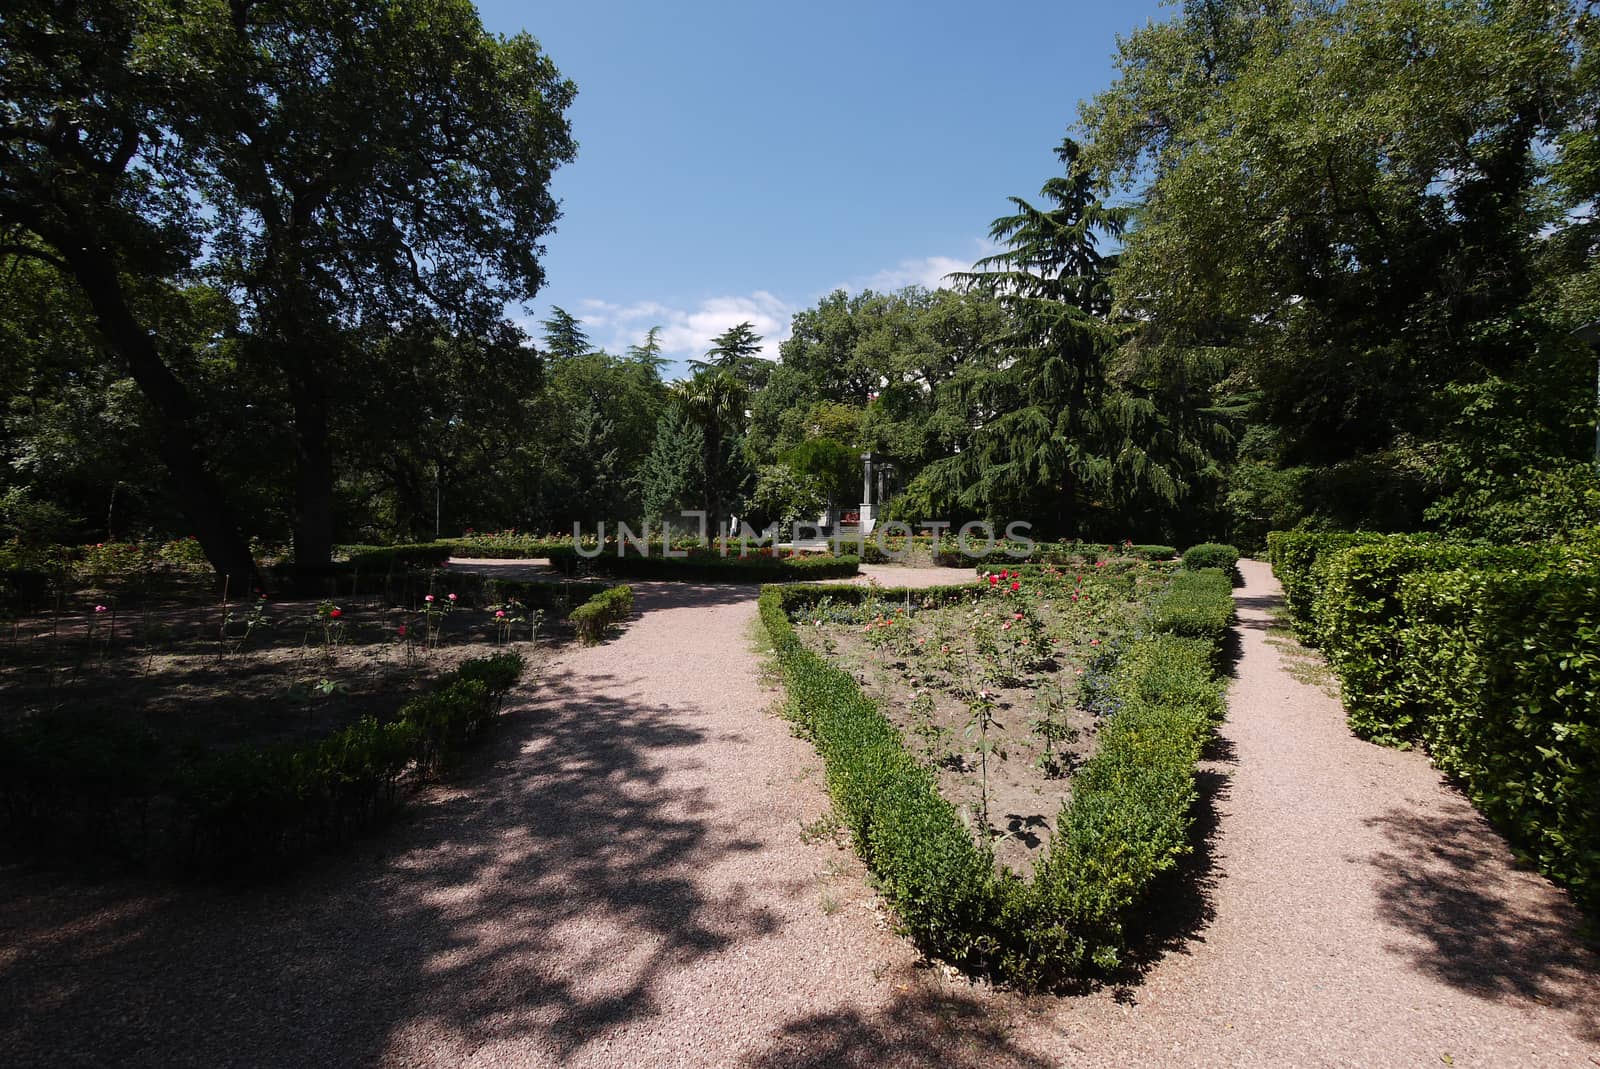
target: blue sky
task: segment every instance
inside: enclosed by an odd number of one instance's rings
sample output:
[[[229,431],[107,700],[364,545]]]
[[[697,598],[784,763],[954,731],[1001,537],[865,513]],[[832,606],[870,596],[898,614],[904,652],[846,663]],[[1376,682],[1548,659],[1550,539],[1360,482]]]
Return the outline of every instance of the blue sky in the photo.
[[[479,7],[491,31],[530,31],[580,91],[570,115],[580,152],[554,181],[564,214],[546,248],[547,283],[527,317],[530,327],[556,303],[584,321],[595,343],[617,352],[659,323],[671,357],[699,356],[711,336],[746,319],[767,337],[770,356],[788,332],[790,316],[837,287],[891,289],[965,268],[984,251],[988,222],[1005,211],[1007,194],[1033,195],[1057,165],[1050,151],[1076,116],[1076,102],[1109,84],[1115,37],[1168,14],[1153,0],[1107,5],[1084,3],[707,3],[581,2],[551,5],[480,0]]]

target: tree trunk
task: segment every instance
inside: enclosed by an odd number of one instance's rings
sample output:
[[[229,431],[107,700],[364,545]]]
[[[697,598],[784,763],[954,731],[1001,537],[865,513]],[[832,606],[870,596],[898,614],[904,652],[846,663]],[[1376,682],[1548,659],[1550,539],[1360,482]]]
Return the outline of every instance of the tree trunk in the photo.
[[[706,434],[706,485],[705,506],[708,537],[714,539],[719,530],[720,516],[722,505],[721,466],[721,454],[722,446],[720,430],[713,435],[708,427]]]
[[[131,375],[156,414],[158,422],[158,453],[169,473],[183,514],[207,559],[230,589],[243,595],[261,586],[251,551],[225,501],[222,485],[205,465],[194,430],[195,406],[187,389],[162,360],[150,334],[137,320],[128,305],[115,265],[108,256],[85,243],[61,249],[65,259],[93,308],[101,333],[127,363]]]
[[[333,465],[325,390],[312,369],[303,367],[291,372],[289,390],[294,412],[294,435],[296,448],[295,497],[292,537],[296,573],[313,574],[327,571],[331,564],[334,531],[333,502]]]

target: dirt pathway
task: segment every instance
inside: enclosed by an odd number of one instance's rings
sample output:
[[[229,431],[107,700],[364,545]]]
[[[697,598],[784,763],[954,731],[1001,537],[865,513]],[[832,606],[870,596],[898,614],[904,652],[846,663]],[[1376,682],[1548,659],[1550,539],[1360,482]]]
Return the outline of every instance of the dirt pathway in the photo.
[[[390,831],[282,883],[244,890],[79,886],[38,874],[0,871],[0,1063],[19,1065],[787,1066],[1328,1065],[1589,1066],[1600,1048],[1596,961],[1575,949],[1572,911],[1540,878],[1511,869],[1504,846],[1418,756],[1379,749],[1348,737],[1337,702],[1292,678],[1265,631],[1274,585],[1262,566],[1246,562],[1240,605],[1242,648],[1222,743],[1205,770],[1209,839],[1196,867],[1203,909],[1174,915],[1141,983],[1065,1000],[992,994],[925,967],[883,925],[849,852],[800,834],[826,808],[815,753],[768,711],[774,697],[751,650],[755,587],[638,583],[640,614],[608,644],[563,653],[456,788],[432,792]]]

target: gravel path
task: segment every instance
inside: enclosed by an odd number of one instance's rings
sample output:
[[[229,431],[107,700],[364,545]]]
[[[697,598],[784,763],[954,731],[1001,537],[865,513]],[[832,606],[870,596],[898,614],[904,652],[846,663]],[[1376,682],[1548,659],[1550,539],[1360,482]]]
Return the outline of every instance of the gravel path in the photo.
[[[637,583],[639,616],[606,645],[562,653],[455,787],[430,791],[390,831],[279,883],[246,889],[81,885],[26,871],[0,872],[0,1065],[786,1066],[1317,1065],[1600,1066],[1600,998],[1595,959],[1577,948],[1572,910],[1541,878],[1512,868],[1505,847],[1421,759],[1350,739],[1336,702],[1290,677],[1264,630],[1276,587],[1262,565],[1245,562],[1240,653],[1229,721],[1205,770],[1207,839],[1193,866],[1202,908],[1172,911],[1138,982],[1074,998],[1020,998],[971,985],[924,966],[886,929],[851,854],[799,832],[826,809],[816,755],[769,711],[776,696],[752,651],[755,587]]]

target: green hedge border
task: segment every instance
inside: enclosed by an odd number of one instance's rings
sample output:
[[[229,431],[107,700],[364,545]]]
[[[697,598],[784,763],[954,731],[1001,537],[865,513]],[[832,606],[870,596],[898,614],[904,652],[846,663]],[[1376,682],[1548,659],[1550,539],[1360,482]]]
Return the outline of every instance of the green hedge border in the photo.
[[[552,567],[568,575],[576,574],[582,569],[609,576],[645,580],[720,582],[799,582],[852,577],[859,574],[859,559],[853,556],[805,555],[790,557],[750,557],[703,555],[680,558],[632,555],[618,556],[613,549],[591,558],[582,557],[570,546],[550,555]]]
[[[1127,923],[1165,873],[1188,851],[1196,765],[1205,742],[1224,713],[1223,685],[1215,670],[1232,603],[1230,583],[1219,571],[1193,592],[1216,600],[1205,619],[1225,622],[1200,638],[1152,631],[1139,635],[1117,665],[1109,691],[1112,710],[1100,729],[1100,748],[1073,780],[1071,799],[1060,815],[1052,845],[1030,881],[999,870],[962,824],[954,807],[939,794],[933,775],[907,751],[900,733],[849,675],[802,646],[789,615],[792,609],[824,597],[905,597],[927,601],[980,596],[976,585],[918,590],[863,591],[860,587],[764,587],[759,610],[785,685],[791,713],[818,748],[836,810],[904,930],[924,952],[968,970],[1033,988],[1115,969],[1125,948]]]
[[[584,645],[594,645],[599,643],[610,628],[619,625],[630,617],[633,611],[634,593],[630,586],[620,585],[600,592],[572,611],[569,618],[577,633],[579,642]]]
[[[373,825],[395,809],[399,782],[409,770],[421,781],[439,777],[492,726],[504,697],[525,671],[521,654],[509,652],[463,662],[430,693],[410,700],[387,722],[369,716],[324,738],[275,747],[243,747],[222,753],[173,751],[160,745],[150,733],[114,723],[88,723],[65,716],[32,721],[0,733],[0,828],[5,838],[32,853],[58,855],[70,848],[91,857],[111,855],[208,872],[267,871]]]
[[[1276,532],[1269,536],[1270,553],[1303,640],[1320,645],[1338,676],[1353,732],[1380,744],[1424,746],[1435,766],[1446,772],[1540,872],[1566,887],[1590,917],[1600,917],[1600,697],[1600,567],[1592,534],[1563,545],[1503,547],[1453,543],[1426,536],[1361,533]]]

